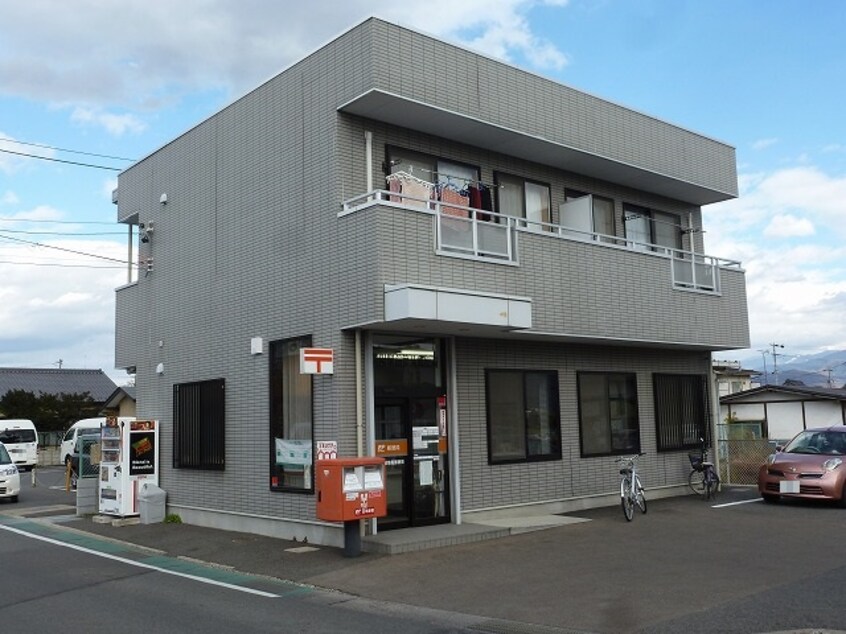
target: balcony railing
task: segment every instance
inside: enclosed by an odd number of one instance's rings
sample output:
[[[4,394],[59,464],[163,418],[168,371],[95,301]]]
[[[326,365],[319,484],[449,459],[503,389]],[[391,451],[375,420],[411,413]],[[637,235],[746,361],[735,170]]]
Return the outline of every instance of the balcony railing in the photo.
[[[434,216],[436,231],[436,249],[439,254],[514,265],[519,265],[517,254],[517,235],[525,232],[567,240],[593,243],[606,248],[623,249],[669,260],[673,287],[679,290],[716,294],[721,292],[720,269],[742,270],[740,262],[599,233],[595,233],[551,223],[525,219],[427,198],[421,198],[383,190],[375,190],[344,201],[341,217],[375,205],[390,206]]]

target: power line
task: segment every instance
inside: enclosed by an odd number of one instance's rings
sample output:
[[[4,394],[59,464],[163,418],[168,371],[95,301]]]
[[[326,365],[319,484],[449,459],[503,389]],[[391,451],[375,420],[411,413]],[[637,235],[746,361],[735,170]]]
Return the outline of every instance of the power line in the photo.
[[[117,235],[126,235],[125,232],[62,232],[40,231],[14,230],[10,229],[2,229],[3,232],[10,233],[32,235],[70,236],[94,236]]]
[[[99,165],[48,157],[35,154],[21,152],[0,148],[0,152],[31,158],[85,167],[113,171],[122,171],[124,168],[121,168]]]
[[[88,224],[113,226],[116,221],[75,221],[61,220],[39,219],[16,218],[0,217],[0,221],[13,222],[40,223],[63,224],[70,224],[79,225]]]
[[[111,257],[88,253],[71,249],[41,243],[5,235],[0,232],[0,239],[4,239],[36,246],[65,252],[104,260],[126,265],[126,261]]]
[[[137,159],[116,156],[69,149],[43,144],[21,141],[4,137],[0,137],[0,142],[7,142],[16,144],[55,150],[58,151],[83,155],[101,158],[105,158],[130,162],[133,162]]]
[[[0,260],[0,264],[47,267],[70,268],[100,269],[105,270],[121,270],[125,269],[125,264],[121,266],[115,265],[104,265],[100,266],[80,264],[75,264],[56,262],[52,263],[46,262],[30,262],[16,261]],[[132,263],[133,267],[138,264]]]

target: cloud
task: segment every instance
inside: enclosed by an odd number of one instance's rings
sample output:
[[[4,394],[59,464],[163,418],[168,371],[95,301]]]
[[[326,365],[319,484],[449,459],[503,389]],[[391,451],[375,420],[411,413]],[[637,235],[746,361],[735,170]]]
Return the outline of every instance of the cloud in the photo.
[[[145,130],[146,126],[138,117],[128,113],[119,115],[95,109],[78,107],[73,110],[71,117],[71,121],[85,125],[95,125],[104,129],[112,136],[119,137],[128,132],[139,133]]]
[[[509,60],[517,54],[539,69],[559,68],[566,63],[566,56],[553,44],[534,33],[525,16],[536,6],[564,7],[563,1],[502,0],[493,4],[483,0],[435,0],[421,4],[366,0],[316,0],[307,3],[269,2],[262,0],[186,0],[174,3],[143,0],[75,0],[72,4],[47,0],[7,3],[0,24],[0,90],[7,95],[93,109],[120,106],[126,109],[159,107],[193,91],[220,91],[233,96],[246,91],[366,17],[375,15],[479,48],[482,52]],[[117,116],[113,121],[99,120],[116,130],[131,131],[134,124]]]
[[[757,140],[751,145],[754,150],[761,150],[765,149],[774,145],[778,142],[778,138],[767,138],[763,139]]]
[[[788,214],[779,214],[773,218],[769,225],[763,231],[764,236],[770,238],[778,238],[797,237],[813,235],[815,231],[813,223],[805,218],[801,218]]]
[[[64,359],[64,367],[100,368],[114,373],[114,289],[126,281],[126,268],[119,264],[63,251],[10,242],[0,239],[0,259],[3,263],[3,283],[0,287],[0,366],[48,367],[59,358]],[[125,245],[119,242],[70,239],[44,241],[51,246],[120,259],[125,256]]]
[[[746,271],[750,332],[754,350],[776,340],[790,347],[792,353],[816,352],[826,348],[846,348],[846,323],[842,317],[846,302],[846,247],[841,246],[846,235],[842,223],[846,210],[846,175],[830,174],[810,164],[773,171],[741,174],[739,179],[741,192],[739,199],[706,207],[703,211],[709,253],[741,261]]]

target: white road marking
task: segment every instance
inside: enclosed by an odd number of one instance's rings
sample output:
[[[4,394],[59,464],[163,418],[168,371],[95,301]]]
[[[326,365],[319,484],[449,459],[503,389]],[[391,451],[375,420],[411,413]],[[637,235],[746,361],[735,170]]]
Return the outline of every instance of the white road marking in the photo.
[[[0,525],[0,529],[6,530],[27,537],[76,550],[97,556],[134,566],[189,579],[200,582],[270,598],[279,598],[279,595],[259,590],[218,581],[194,575],[166,569],[105,553],[46,537],[30,533],[8,526]]]
[[[721,504],[713,505],[712,508],[722,508],[751,503],[761,502],[763,498],[753,498],[751,499],[743,500]]]

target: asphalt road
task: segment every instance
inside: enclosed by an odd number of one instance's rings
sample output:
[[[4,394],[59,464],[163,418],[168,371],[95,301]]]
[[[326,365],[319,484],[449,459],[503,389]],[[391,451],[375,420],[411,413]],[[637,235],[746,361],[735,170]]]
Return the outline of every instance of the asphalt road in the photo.
[[[846,629],[846,603],[842,600],[846,578],[846,542],[839,538],[846,516],[846,511],[830,504],[786,503],[765,506],[751,488],[734,488],[720,496],[715,505],[693,497],[651,500],[648,513],[626,523],[618,507],[579,512],[589,521],[506,538],[395,556],[364,556],[352,560],[326,548],[302,556],[286,553],[290,542],[179,525],[101,526],[84,519],[66,524],[106,536],[204,560],[220,562],[242,572],[263,576],[247,584],[260,589],[266,576],[295,580],[315,590],[309,597],[325,596],[315,588],[331,589],[338,606],[369,606],[362,613],[379,616],[367,631],[415,631],[412,627],[434,627],[430,631],[452,631],[463,626],[486,632],[569,632],[618,633],[832,631]],[[44,486],[22,493],[20,505],[42,506],[70,495]],[[356,631],[364,622],[342,620],[324,631]],[[137,591],[141,592],[145,583],[161,584],[149,571],[139,575]],[[165,595],[189,597],[195,589],[170,589]],[[400,619],[380,630],[381,616]],[[261,632],[262,620],[249,623]],[[12,506],[0,506],[0,516]]]

